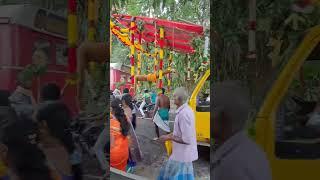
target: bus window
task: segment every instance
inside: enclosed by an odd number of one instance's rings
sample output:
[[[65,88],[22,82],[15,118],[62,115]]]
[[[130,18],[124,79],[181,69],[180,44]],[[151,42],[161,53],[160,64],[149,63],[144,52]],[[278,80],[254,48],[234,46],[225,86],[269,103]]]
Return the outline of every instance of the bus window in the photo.
[[[201,89],[197,97],[197,102],[196,111],[199,112],[210,112],[210,76],[209,76],[204,84]]]
[[[67,50],[67,46],[62,44],[56,44],[56,63],[57,65],[68,66]]]
[[[66,37],[67,35],[67,20],[64,18],[51,13],[47,14],[48,13],[44,10],[42,9],[38,10],[38,11],[34,20],[34,27],[35,27],[41,30],[46,31],[50,33]]]
[[[45,30],[47,25],[47,14],[45,10],[39,10],[36,15],[34,22],[34,26],[39,29]]]
[[[57,16],[53,14],[49,14],[47,18],[48,23],[47,21],[46,31],[66,37],[67,35],[67,22],[65,18],[58,16]]]
[[[50,48],[50,42],[46,40],[42,39],[39,39],[35,41],[33,45],[33,49],[32,60],[34,64],[49,64],[51,63]]]
[[[320,158],[320,57],[314,59],[309,57],[308,59],[301,68],[295,79],[291,84],[286,95],[278,109],[276,121],[276,134],[275,153],[278,158],[283,159],[313,159]],[[314,53],[312,53],[313,57]]]

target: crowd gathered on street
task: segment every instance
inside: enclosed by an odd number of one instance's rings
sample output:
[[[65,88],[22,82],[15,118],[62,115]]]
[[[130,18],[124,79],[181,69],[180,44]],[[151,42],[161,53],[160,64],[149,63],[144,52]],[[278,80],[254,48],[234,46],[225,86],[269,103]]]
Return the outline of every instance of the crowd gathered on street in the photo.
[[[71,125],[74,120],[68,107],[63,101],[60,87],[54,83],[49,83],[41,87],[39,102],[35,100],[32,90],[32,79],[18,79],[18,87],[12,92],[5,90],[0,91],[1,104],[0,109],[1,122],[0,145],[0,159],[1,167],[6,167],[2,179],[36,180],[51,179],[79,180],[83,179],[83,153],[76,143],[71,129]],[[195,127],[195,119],[192,109],[187,105],[188,93],[184,88],[178,88],[174,91],[172,100],[176,106],[176,115],[173,131],[169,126],[170,99],[163,88],[150,91],[144,90],[142,96],[142,103],[138,107],[136,103],[136,97],[132,97],[127,88],[122,92],[116,89],[110,93],[110,119],[107,115],[102,119],[105,121],[103,130],[99,134],[92,149],[100,165],[101,175],[108,175],[110,166],[129,173],[144,157],[135,131],[138,125],[137,121],[142,118],[146,118],[145,107],[153,103],[152,111],[148,113],[155,126],[155,136],[154,141],[164,142],[172,142],[172,152],[168,160],[160,170],[158,179],[185,177],[194,178],[192,162],[197,160],[198,156]],[[164,132],[161,136],[160,129]]]
[[[3,179],[36,180],[41,180],[46,179],[50,180],[61,179],[83,179],[82,164],[82,159],[81,154],[75,145],[73,137],[70,131],[70,125],[72,118],[69,109],[61,99],[61,90],[59,86],[53,83],[50,83],[43,86],[40,93],[40,101],[37,105],[32,93],[32,79],[19,81],[19,85],[13,93],[5,90],[0,90],[1,102],[1,121],[6,123],[0,123],[1,128],[0,147],[1,147],[0,160],[2,164],[7,168]]]
[[[166,94],[164,88],[157,89],[157,94],[152,91],[144,90],[142,96],[142,102],[138,109],[127,88],[122,95],[118,89],[113,91],[113,95],[111,97],[111,102],[110,139],[110,166],[123,171],[127,171],[128,167],[133,166],[142,159],[143,153],[141,152],[139,143],[135,131],[137,124],[136,116],[137,112],[140,112],[141,118],[145,118],[144,107],[152,103],[154,106],[151,119],[155,126],[155,133],[156,137],[152,140],[164,143],[167,142],[172,142],[172,152],[167,161],[160,170],[158,177],[158,179],[194,179],[194,174],[192,162],[198,159],[198,154],[196,136],[194,113],[187,103],[189,97],[185,88],[180,87],[175,90],[173,94],[173,101],[176,106],[176,114],[173,131],[171,131],[169,125],[170,107],[170,99]],[[164,135],[160,135],[160,128],[164,133]]]

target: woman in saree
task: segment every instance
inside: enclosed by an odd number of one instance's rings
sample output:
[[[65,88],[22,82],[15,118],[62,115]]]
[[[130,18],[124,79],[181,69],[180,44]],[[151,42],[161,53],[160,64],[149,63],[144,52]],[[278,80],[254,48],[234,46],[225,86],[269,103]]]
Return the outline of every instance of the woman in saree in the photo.
[[[133,108],[132,99],[130,95],[131,94],[127,94],[123,95],[121,99],[122,99],[122,105],[123,109],[128,121],[133,124],[133,116],[132,112]]]
[[[112,99],[110,113],[111,111],[110,128],[110,166],[117,169],[124,171],[126,170],[127,163],[129,156],[129,143],[128,136],[130,125],[125,114],[123,109],[121,100],[114,98],[116,99]]]

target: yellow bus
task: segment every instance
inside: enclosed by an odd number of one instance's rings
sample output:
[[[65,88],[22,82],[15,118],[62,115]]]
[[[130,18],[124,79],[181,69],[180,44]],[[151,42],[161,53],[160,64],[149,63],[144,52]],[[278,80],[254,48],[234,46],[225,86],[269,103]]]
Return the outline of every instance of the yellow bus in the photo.
[[[256,127],[255,138],[257,143],[263,147],[266,152],[272,168],[273,180],[279,180],[288,179],[293,180],[310,179],[320,179],[320,173],[318,167],[320,167],[320,140],[318,134],[310,131],[306,125],[310,119],[309,116],[313,111],[316,104],[320,102],[320,43],[320,26],[316,26],[305,33],[302,40],[293,52],[292,56],[288,59],[269,90],[256,117]]]
[[[320,25],[310,29],[303,35],[302,40],[295,48],[292,55],[286,62],[279,72],[269,88],[261,106],[255,119],[255,141],[263,148],[267,155],[271,166],[273,180],[279,180],[288,179],[292,180],[311,179],[319,179],[320,175],[318,168],[320,165],[320,134],[312,133],[306,125],[315,107],[320,105]],[[197,139],[199,144],[210,146],[210,103],[203,103],[203,94],[210,81],[210,69],[203,76],[192,93],[189,104],[195,112]],[[206,97],[209,94],[205,93]]]
[[[209,146],[210,146],[210,70],[207,70],[201,78],[200,80],[196,86],[190,98],[189,103],[190,107],[192,108],[195,113],[195,119],[197,138],[198,145]]]

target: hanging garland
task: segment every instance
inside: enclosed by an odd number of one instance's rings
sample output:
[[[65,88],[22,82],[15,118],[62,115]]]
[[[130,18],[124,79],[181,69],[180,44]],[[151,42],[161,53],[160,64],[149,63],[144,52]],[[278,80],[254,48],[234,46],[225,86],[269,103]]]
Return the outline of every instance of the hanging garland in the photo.
[[[131,29],[130,30],[130,38],[131,42],[130,47],[130,56],[131,72],[131,83],[134,88],[135,81],[134,78],[135,70],[135,66],[134,57],[135,49],[134,45],[135,43],[134,30],[135,24],[134,19],[132,19],[130,25]]]
[[[191,65],[190,56],[188,53],[188,59],[187,72],[187,81],[190,81],[191,79]]]
[[[168,69],[171,73],[172,69],[173,54],[173,51],[170,51],[168,62]],[[167,76],[167,91],[170,92],[171,86],[172,76],[171,78],[171,74],[170,72]]]
[[[163,84],[163,73],[162,75],[163,66],[164,50],[164,28],[162,27],[160,27],[160,35],[159,48],[160,46],[159,57],[159,83],[158,88],[162,88]]]

